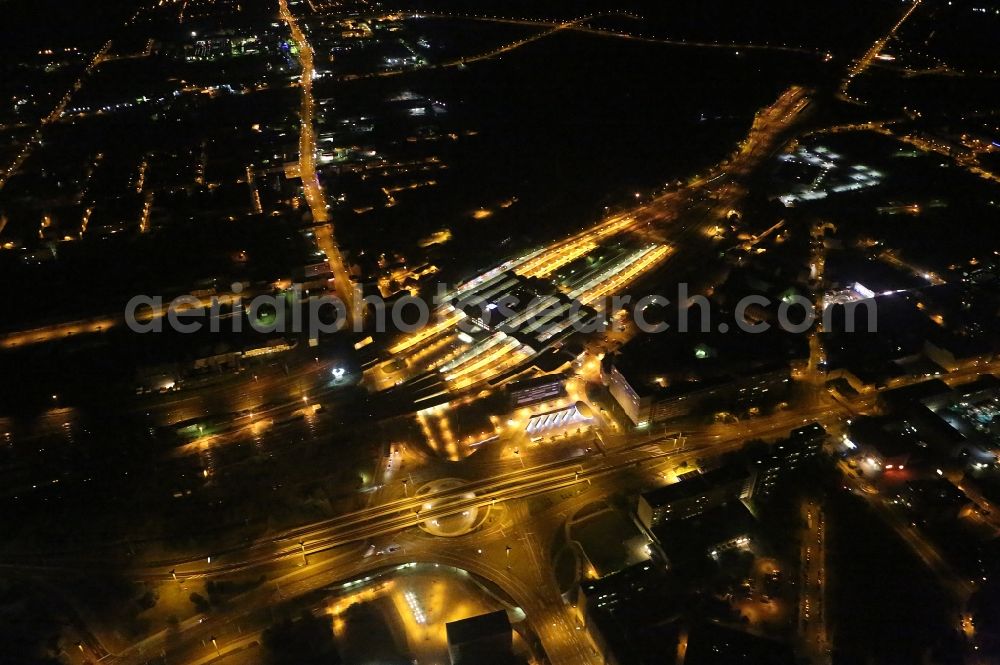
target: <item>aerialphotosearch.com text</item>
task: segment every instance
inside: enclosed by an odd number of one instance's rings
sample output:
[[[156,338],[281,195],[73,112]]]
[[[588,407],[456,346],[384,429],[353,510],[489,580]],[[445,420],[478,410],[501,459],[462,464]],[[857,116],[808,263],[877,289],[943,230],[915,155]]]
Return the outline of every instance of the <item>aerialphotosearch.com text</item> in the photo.
[[[721,316],[705,296],[688,294],[688,284],[680,283],[673,298],[660,294],[610,296],[587,304],[558,293],[520,297],[510,294],[488,299],[460,294],[441,284],[432,298],[408,295],[386,299],[376,295],[356,296],[351,310],[337,295],[306,295],[298,284],[286,291],[242,297],[243,286],[235,282],[228,297],[212,296],[208,302],[190,295],[182,295],[165,302],[162,296],[136,295],[126,304],[125,321],[131,331],[142,334],[163,332],[165,328],[183,334],[203,331],[240,333],[248,327],[257,333],[322,335],[352,328],[356,332],[416,332],[459,309],[465,314],[455,324],[457,331],[471,333],[484,329],[512,333],[565,322],[564,330],[589,334],[627,323],[614,315],[624,312],[642,333],[660,333],[672,329],[678,332],[725,332],[763,333],[775,326],[789,333],[806,333],[819,321],[825,330],[831,329],[835,307],[819,307],[802,295],[786,296],[776,301],[758,294],[744,296],[727,308],[726,320],[712,321]],[[875,299],[867,298],[840,305],[837,328],[846,332],[877,332],[877,311]],[[770,311],[770,316],[760,317],[761,311]]]

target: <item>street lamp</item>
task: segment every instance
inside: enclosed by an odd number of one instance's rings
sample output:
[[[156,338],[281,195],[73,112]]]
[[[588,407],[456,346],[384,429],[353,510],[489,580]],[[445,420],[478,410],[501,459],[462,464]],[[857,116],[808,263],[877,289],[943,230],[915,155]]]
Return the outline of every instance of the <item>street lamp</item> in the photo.
[[[510,545],[507,545],[505,549],[506,553],[507,568],[509,569],[510,567],[510,555],[512,548]]]
[[[221,652],[218,645],[216,638],[213,636],[210,638],[213,645],[214,646],[218,656],[221,656]]]
[[[402,482],[404,489],[404,493],[407,498],[408,496],[408,479],[403,479]]]

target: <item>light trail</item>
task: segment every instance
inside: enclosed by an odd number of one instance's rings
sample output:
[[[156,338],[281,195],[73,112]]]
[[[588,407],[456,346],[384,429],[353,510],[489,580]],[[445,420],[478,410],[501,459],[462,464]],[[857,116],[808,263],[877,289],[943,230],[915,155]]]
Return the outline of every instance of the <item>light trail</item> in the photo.
[[[773,51],[817,56],[826,58],[830,56],[829,52],[823,50],[798,46],[790,46],[785,44],[720,42],[710,42],[645,36],[603,28],[596,28],[582,24],[599,18],[619,16],[634,19],[642,18],[624,11],[609,11],[575,19],[568,27],[572,31],[604,37],[622,39],[671,46],[730,50]],[[431,13],[420,12],[407,14],[411,18],[462,19],[476,21],[540,27],[549,27],[565,25],[565,23],[536,19],[522,19],[469,14]]]
[[[900,28],[910,17],[920,4],[922,0],[915,0],[909,8],[887,33],[878,39],[874,43],[864,55],[855,62],[849,70],[847,75],[842,81],[838,93],[841,98],[857,102],[858,100],[849,96],[849,88],[854,79],[868,69],[885,47],[890,39],[894,36]]]
[[[10,165],[0,173],[0,190],[2,190],[9,179],[23,164],[31,154],[36,146],[41,144],[43,129],[45,125],[56,121],[61,117],[74,93],[80,90],[84,81],[103,60],[112,47],[112,43],[110,39],[94,56],[91,61],[84,70],[83,74],[76,80],[70,90],[66,92],[49,114],[42,119],[41,124],[29,140],[18,153]]]
[[[334,238],[326,198],[316,171],[316,141],[314,125],[315,102],[312,85],[315,74],[313,50],[290,10],[286,0],[279,0],[279,14],[288,27],[297,46],[301,69],[300,82],[302,101],[300,115],[299,174],[302,183],[304,195],[312,213],[316,244],[325,255],[335,278],[335,286],[341,300],[345,304],[349,320],[355,312],[355,292],[345,261]]]

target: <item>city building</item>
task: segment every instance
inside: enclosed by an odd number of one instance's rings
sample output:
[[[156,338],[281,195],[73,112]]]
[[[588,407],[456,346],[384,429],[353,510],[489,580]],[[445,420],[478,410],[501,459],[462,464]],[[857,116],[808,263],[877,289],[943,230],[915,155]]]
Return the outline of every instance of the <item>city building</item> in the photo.
[[[793,153],[786,153],[781,156],[782,168],[781,175],[791,183],[790,192],[784,193],[777,197],[785,206],[792,207],[799,203],[824,199],[833,194],[839,194],[856,191],[877,186],[885,177],[882,173],[862,164],[845,164],[842,156],[823,146],[808,147],[802,145]]]
[[[497,611],[447,623],[445,627],[449,654],[452,665],[478,665],[488,663],[501,663],[510,662],[513,658],[512,628],[506,610]]]
[[[533,415],[528,418],[528,422],[524,431],[534,439],[544,434],[550,434],[571,429],[578,429],[592,424],[594,419],[590,408],[585,402],[578,402],[569,406],[555,409],[542,413]]]
[[[602,665],[657,665],[667,660],[664,655],[676,652],[678,634],[677,619],[681,610],[671,578],[660,566],[646,562],[634,565],[602,578],[581,584],[577,608],[584,626],[588,631],[599,653]]]
[[[565,395],[565,377],[560,374],[555,374],[526,379],[509,383],[506,388],[512,408],[519,408],[547,401]]]
[[[920,440],[921,446],[929,449],[942,458],[964,458],[972,465],[987,465],[996,462],[1000,449],[1000,406],[1000,380],[989,374],[983,374],[975,381],[951,387],[939,380],[928,381],[884,392],[880,397],[883,408],[903,423],[903,427]]]
[[[448,302],[451,307],[465,313],[473,327],[467,334],[473,339],[489,337],[498,334],[509,336],[538,353],[573,333],[576,327],[588,324],[596,315],[596,311],[561,291],[550,281],[536,277],[526,277],[510,270],[486,280]]]
[[[819,423],[815,422],[792,431],[789,437],[770,446],[750,461],[757,476],[753,494],[755,499],[764,499],[770,494],[781,479],[792,475],[808,461],[817,458],[820,454],[827,435],[826,431]]]
[[[596,504],[593,511],[575,518],[569,528],[568,534],[584,575],[590,579],[602,578],[639,564],[662,559],[658,551],[654,553],[655,546],[649,534],[640,529],[632,516],[615,508],[599,509]]]
[[[645,426],[686,416],[696,412],[710,410],[737,410],[750,407],[763,399],[773,399],[786,393],[790,383],[790,366],[780,364],[742,375],[715,378],[711,380],[670,384],[666,381],[648,383],[643,381],[614,356],[607,356],[603,365],[603,377],[612,396],[632,422],[638,426]]]
[[[687,648],[684,665],[793,665],[797,662],[792,650],[788,645],[769,639],[717,624],[705,621],[694,625],[688,633]]]
[[[743,413],[783,401],[791,386],[791,364],[806,353],[801,340],[779,332],[747,333],[673,333],[668,332],[636,337],[614,354],[606,355],[602,362],[602,378],[613,398],[632,422],[639,427],[699,413]]]
[[[896,495],[897,500],[911,510],[914,518],[923,521],[929,521],[948,520],[957,518],[962,511],[972,503],[962,490],[957,487],[949,480],[941,476],[935,475],[906,482]]]
[[[726,552],[732,550],[748,550],[758,538],[757,521],[744,503],[736,499],[685,519],[665,522],[654,528],[653,532],[660,547],[672,568],[679,570],[697,569],[700,563],[707,559],[717,560]]]
[[[985,341],[977,340],[971,341],[961,336],[952,334],[939,336],[934,339],[925,339],[924,344],[924,354],[940,367],[950,372],[975,367],[980,363],[989,362],[994,358],[993,350]]]
[[[745,501],[751,499],[755,475],[739,464],[729,464],[704,473],[694,474],[676,483],[670,484],[641,494],[638,499],[637,514],[640,521],[647,529],[666,522],[686,519],[731,501]]]
[[[889,417],[863,417],[855,419],[849,427],[848,437],[859,453],[861,469],[869,476],[876,476],[886,471],[901,470],[914,467],[927,461],[927,446],[924,444],[898,421]]]
[[[951,389],[945,382],[939,379],[933,379],[911,385],[884,391],[878,397],[881,406],[894,413],[900,413],[910,409],[916,405],[923,405],[926,400],[938,402],[946,395],[950,393]]]

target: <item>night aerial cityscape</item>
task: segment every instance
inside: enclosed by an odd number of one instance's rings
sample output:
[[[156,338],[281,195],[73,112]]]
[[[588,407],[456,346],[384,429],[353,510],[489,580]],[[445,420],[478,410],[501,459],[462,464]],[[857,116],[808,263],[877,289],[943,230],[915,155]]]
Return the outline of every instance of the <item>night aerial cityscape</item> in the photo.
[[[0,569],[0,665],[1000,665],[1000,7],[995,0],[895,0],[745,3],[717,0],[2,0],[0,17],[0,286]]]

